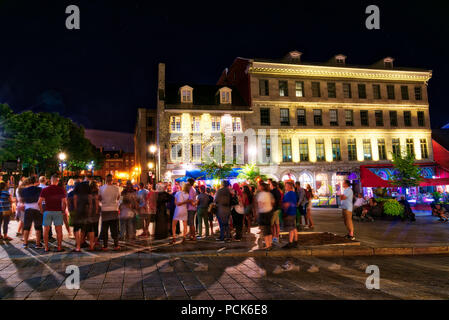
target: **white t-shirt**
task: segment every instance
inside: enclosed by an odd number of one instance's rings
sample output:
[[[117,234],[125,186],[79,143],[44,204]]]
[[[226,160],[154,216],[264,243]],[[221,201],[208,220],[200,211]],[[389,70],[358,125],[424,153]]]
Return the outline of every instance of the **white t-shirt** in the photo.
[[[257,192],[256,198],[257,204],[257,208],[259,213],[265,213],[270,212],[273,208],[272,203],[273,199],[273,195],[269,192],[263,191],[258,193]]]
[[[100,206],[101,204],[101,210],[104,211],[118,211],[119,207],[118,198],[120,196],[120,192],[118,187],[114,185],[109,185],[107,184],[100,187],[99,194],[101,197]]]
[[[186,204],[178,206],[177,204],[176,206],[174,214],[174,219],[176,220],[180,220],[184,221],[187,220],[187,215],[188,213],[187,208],[187,204]],[[189,198],[189,194],[182,191],[178,191],[175,195],[175,198],[176,202],[183,202],[188,200]]]

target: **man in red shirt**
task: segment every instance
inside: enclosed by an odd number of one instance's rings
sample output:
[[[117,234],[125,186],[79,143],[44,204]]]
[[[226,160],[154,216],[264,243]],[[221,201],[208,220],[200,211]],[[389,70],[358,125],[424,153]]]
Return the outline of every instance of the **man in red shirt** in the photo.
[[[43,213],[44,241],[45,251],[49,252],[48,244],[49,232],[52,223],[54,223],[57,236],[57,252],[65,251],[62,248],[62,234],[63,216],[63,212],[65,212],[67,205],[67,194],[63,187],[58,186],[59,178],[56,174],[51,177],[51,185],[42,190],[40,196],[38,203],[41,213]],[[41,203],[45,202],[45,213]]]

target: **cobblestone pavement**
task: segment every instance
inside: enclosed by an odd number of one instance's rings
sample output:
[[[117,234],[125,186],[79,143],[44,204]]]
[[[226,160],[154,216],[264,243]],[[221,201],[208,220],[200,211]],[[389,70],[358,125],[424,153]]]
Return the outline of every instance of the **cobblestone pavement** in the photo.
[[[449,299],[449,255],[385,257],[298,258],[250,257],[224,257],[174,258],[158,257],[153,254],[143,253],[130,253],[113,259],[84,256],[77,258],[71,255],[57,254],[46,256],[17,259],[0,259],[0,295],[1,299],[28,300],[104,300],[127,299],[137,300],[148,299],[210,299],[222,300],[287,299]],[[75,265],[80,268],[80,290],[68,290],[65,285],[67,265]],[[377,265],[380,270],[380,290],[368,290],[364,284],[368,276],[365,272],[368,265]],[[277,274],[274,270],[289,260],[297,268]]]

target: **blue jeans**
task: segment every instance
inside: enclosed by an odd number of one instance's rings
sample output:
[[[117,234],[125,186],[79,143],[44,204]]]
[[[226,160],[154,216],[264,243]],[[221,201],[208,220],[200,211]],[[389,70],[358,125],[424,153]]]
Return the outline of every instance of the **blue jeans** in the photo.
[[[221,216],[217,215],[217,219],[219,223],[220,231],[220,240],[224,241],[222,240],[228,239],[230,238],[230,234],[229,223],[230,214],[226,214]]]

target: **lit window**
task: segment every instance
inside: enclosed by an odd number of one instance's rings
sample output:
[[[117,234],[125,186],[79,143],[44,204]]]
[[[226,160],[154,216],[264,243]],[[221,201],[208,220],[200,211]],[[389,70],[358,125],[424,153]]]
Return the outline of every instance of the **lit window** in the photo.
[[[300,161],[309,161],[309,155],[308,140],[306,139],[300,139],[299,142],[299,147]]]
[[[280,124],[283,126],[288,126],[290,124],[289,121],[289,109],[285,108],[281,108],[280,111]]]
[[[324,161],[325,159],[325,154],[324,139],[316,139],[316,160],[319,161]]]
[[[354,125],[353,118],[353,110],[345,110],[345,118],[346,126],[352,126]]]
[[[399,156],[401,155],[401,153],[400,140],[398,138],[394,138],[393,140],[392,138],[392,151],[394,155]]]
[[[371,141],[370,139],[364,139],[363,142],[363,146],[364,160],[372,160],[372,156]]]
[[[349,161],[353,161],[357,159],[357,153],[356,144],[356,140],[354,139],[348,139],[347,143],[348,151],[348,159]]]
[[[171,132],[180,132],[181,130],[181,117],[179,116],[172,116],[171,119],[170,124]]]
[[[242,131],[241,122],[241,118],[239,117],[234,117],[233,116],[232,121],[233,132],[240,132]]]
[[[184,103],[192,103],[192,94],[193,88],[192,88],[188,86],[185,86],[180,88],[181,94],[181,102]]]
[[[182,145],[180,144],[173,144],[171,147],[171,160],[175,162],[181,161],[182,159]]]
[[[332,109],[329,111],[330,119],[330,125],[333,126],[338,126],[338,110],[336,109]]]
[[[334,139],[332,139],[332,147],[333,161],[340,161],[341,159],[341,152],[340,143],[340,139],[336,138]]]
[[[421,156],[423,159],[427,159],[428,158],[428,154],[427,141],[426,139],[420,139],[421,152]]]
[[[193,116],[192,119],[192,132],[199,132],[200,130],[200,117],[198,116]]]
[[[410,139],[406,139],[406,147],[407,153],[414,156],[415,152],[414,154],[414,143],[413,139],[409,138]]]
[[[191,147],[192,155],[192,160],[195,162],[200,162],[201,160],[201,144],[192,144],[192,149]]]
[[[291,143],[291,139],[282,139],[282,161],[285,162],[292,162],[292,154]]]
[[[378,148],[379,160],[386,160],[386,151],[385,140],[383,139],[379,139],[377,140]]]
[[[220,117],[211,117],[212,131],[215,132],[219,132],[221,129],[221,121]]]
[[[304,97],[304,82],[300,81],[296,81],[296,97]]]
[[[283,80],[279,81],[279,95],[283,97],[287,97],[288,95],[288,82]]]
[[[220,100],[220,104],[228,104],[232,103],[232,101],[231,94],[232,90],[226,87],[224,87],[219,90]]]

